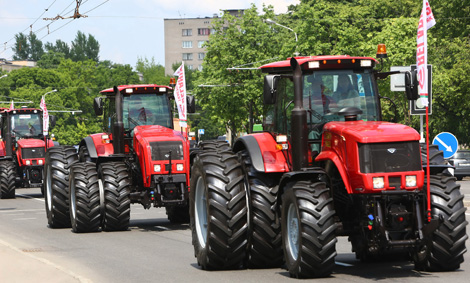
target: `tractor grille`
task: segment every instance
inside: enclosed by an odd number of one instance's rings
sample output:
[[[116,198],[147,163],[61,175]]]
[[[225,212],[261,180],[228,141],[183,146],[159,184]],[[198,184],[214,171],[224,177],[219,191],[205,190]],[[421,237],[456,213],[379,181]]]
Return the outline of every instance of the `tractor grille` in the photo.
[[[45,156],[45,148],[43,147],[38,147],[36,148],[23,148],[22,151],[22,158],[25,159],[44,158]]]
[[[164,160],[169,160],[170,158],[170,151],[171,153],[171,159],[174,160],[183,160],[184,156],[183,155],[183,149],[182,142],[180,141],[164,141],[160,142],[150,142],[151,150],[151,156],[153,161]]]
[[[373,144],[358,144],[360,167],[362,173],[381,173],[396,172],[417,171],[421,170],[421,160],[420,149],[418,141],[414,142],[377,143]]]

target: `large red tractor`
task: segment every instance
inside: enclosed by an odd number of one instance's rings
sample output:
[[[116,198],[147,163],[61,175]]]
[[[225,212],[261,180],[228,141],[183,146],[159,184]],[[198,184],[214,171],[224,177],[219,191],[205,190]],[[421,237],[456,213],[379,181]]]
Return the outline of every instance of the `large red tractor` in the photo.
[[[330,276],[335,265],[337,236],[347,236],[358,259],[369,260],[393,253],[410,254],[418,270],[449,271],[458,269],[464,259],[467,221],[460,187],[449,171],[442,156],[433,146],[430,150],[430,199],[427,195],[426,155],[420,144],[420,135],[413,129],[405,125],[382,121],[380,98],[376,81],[393,73],[382,73],[373,68],[378,63],[374,58],[345,56],[311,56],[293,58],[261,66],[261,71],[265,73],[264,102],[266,109],[263,126],[264,131],[240,137],[230,147],[223,143],[211,142],[202,143],[200,150],[194,158],[191,175],[190,209],[193,244],[198,264],[204,269],[216,269],[281,267],[284,263],[291,277],[308,278]],[[416,99],[413,76],[407,72],[407,99]]]
[[[147,85],[123,85],[101,91],[102,97],[95,98],[94,107],[96,115],[103,116],[103,132],[87,136],[80,142],[77,154],[73,147],[55,147],[46,154],[46,208],[48,223],[51,228],[72,227],[74,232],[92,232],[101,229],[107,231],[127,230],[130,224],[130,203],[140,203],[147,209],[151,207],[165,207],[169,220],[176,223],[189,221],[188,201],[189,187],[189,141],[185,133],[173,130],[173,118],[170,100],[173,96],[171,86]],[[194,111],[194,102],[191,96],[188,100],[188,112]]]
[[[0,112],[1,137],[0,148],[0,198],[15,198],[15,191],[16,187],[22,187],[26,188],[35,187],[41,187],[41,192],[43,192],[43,170],[45,159],[45,153],[47,149],[54,146],[53,141],[43,135],[42,121],[43,117],[42,110],[31,108],[22,108],[13,110],[5,109]],[[51,128],[55,125],[55,117],[50,115]]]

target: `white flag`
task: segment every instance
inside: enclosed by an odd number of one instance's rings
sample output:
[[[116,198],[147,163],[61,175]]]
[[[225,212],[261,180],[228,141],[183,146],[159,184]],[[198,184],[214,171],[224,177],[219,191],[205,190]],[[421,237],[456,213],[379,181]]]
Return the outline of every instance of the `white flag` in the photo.
[[[427,30],[435,25],[435,20],[431,9],[429,4],[427,0],[423,0],[423,5],[420,17],[418,26],[417,39],[417,51],[416,55],[417,65],[417,70],[419,86],[419,93],[420,97],[418,103],[424,107],[428,107],[429,103],[428,98],[428,85],[427,62]]]
[[[12,99],[9,110],[14,110],[14,102]]]
[[[45,137],[48,133],[48,129],[49,117],[48,112],[45,101],[45,97],[43,96],[41,99],[40,103],[40,107],[43,111],[43,135],[45,135]]]
[[[175,98],[178,109],[179,118],[180,126],[183,127],[187,127],[187,117],[186,94],[186,89],[184,69],[184,61],[181,66],[175,71],[174,76],[178,76],[178,81],[177,79],[176,87],[174,93]]]

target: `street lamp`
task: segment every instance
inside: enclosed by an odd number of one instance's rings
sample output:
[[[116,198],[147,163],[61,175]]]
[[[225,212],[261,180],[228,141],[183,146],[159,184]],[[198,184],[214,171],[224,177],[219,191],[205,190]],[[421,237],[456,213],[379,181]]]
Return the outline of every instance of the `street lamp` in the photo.
[[[298,40],[297,33],[292,29],[286,26],[280,24],[276,22],[271,19],[266,19],[265,22],[270,24],[274,24],[280,26],[289,30],[293,32],[295,36],[296,46],[296,51],[294,53],[295,56],[299,56],[299,52],[297,50],[297,46]]]
[[[8,76],[6,73],[5,75],[1,76],[0,75],[0,79],[1,79]]]
[[[53,90],[48,92],[43,95],[44,99],[46,95],[54,92],[58,92],[57,91],[56,89]]]

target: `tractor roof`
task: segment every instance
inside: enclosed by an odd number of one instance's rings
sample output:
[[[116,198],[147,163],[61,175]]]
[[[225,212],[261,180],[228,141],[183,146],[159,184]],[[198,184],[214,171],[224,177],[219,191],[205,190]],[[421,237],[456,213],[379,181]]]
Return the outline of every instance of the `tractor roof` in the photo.
[[[170,88],[172,87],[153,84],[140,84],[136,85],[123,85],[117,86],[117,87],[120,92],[131,93],[151,93],[149,92],[155,93],[155,91],[160,92],[167,92],[173,88]],[[99,93],[107,94],[107,95],[115,93],[113,88],[109,88],[107,89],[103,90]],[[164,91],[161,89],[165,89]],[[126,90],[129,89],[129,91]]]
[[[35,113],[42,112],[42,110],[41,109],[31,108],[26,108],[27,107],[23,108],[7,109],[6,109],[3,111],[13,113],[24,114]]]
[[[311,56],[295,57],[303,70],[326,69],[339,69],[362,68],[373,68],[377,61],[377,60],[371,57],[355,57],[347,55],[323,55],[319,56]],[[267,64],[260,67],[261,70],[268,73],[273,72],[290,72],[292,71],[290,63],[291,57],[286,60],[280,61]],[[363,65],[362,61],[363,63],[370,62],[369,66]]]

